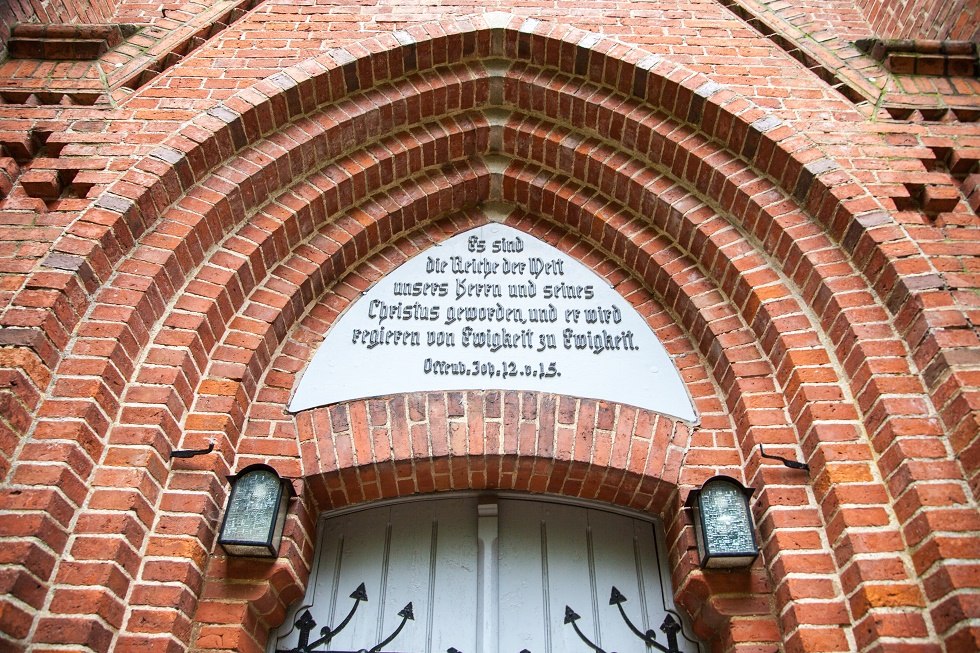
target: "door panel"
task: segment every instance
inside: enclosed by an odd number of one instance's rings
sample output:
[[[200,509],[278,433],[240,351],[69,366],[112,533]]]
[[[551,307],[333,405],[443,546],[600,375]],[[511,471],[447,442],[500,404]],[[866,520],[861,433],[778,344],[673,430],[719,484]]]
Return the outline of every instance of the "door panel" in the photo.
[[[288,617],[281,636],[274,638],[271,649],[285,651],[300,650],[302,631],[297,627],[286,629],[286,625],[295,624],[307,609],[316,623],[307,637],[307,644],[317,641],[324,626],[338,627],[356,603],[350,596],[363,582],[368,599],[359,603],[351,621],[327,642],[309,650],[324,651],[357,651],[374,647],[403,626],[384,651],[424,652],[445,651],[451,646],[463,651],[476,651],[475,627],[469,622],[476,611],[477,570],[476,565],[476,499],[453,498],[444,500],[422,501],[360,511],[324,520],[318,545],[318,554],[306,599]],[[412,603],[412,620],[399,616],[407,604]]]
[[[657,630],[667,616],[660,590],[660,570],[656,562],[656,547],[652,524],[634,519],[625,524],[621,523],[622,517],[590,510],[589,519],[594,542],[595,559],[602,562],[596,565],[595,571],[599,609],[603,616],[603,646],[611,650],[625,650],[641,643],[631,631],[617,606],[610,604],[613,586],[625,600],[621,603],[622,611],[634,626],[643,632],[653,629],[658,640],[665,642],[664,635]],[[647,588],[655,590],[655,595],[648,595]]]
[[[657,550],[662,548],[653,522],[593,508],[550,501],[500,497],[489,503],[471,496],[409,502],[366,509],[321,520],[316,555],[306,599],[291,612],[282,628],[270,639],[270,651],[301,653],[351,652],[369,650],[393,635],[383,653],[444,653],[452,648],[463,653],[591,653],[590,643],[606,651],[654,653],[629,627],[627,620],[642,633],[655,632],[657,644],[667,645],[667,636],[659,630],[671,605],[669,591],[664,591],[667,569]],[[678,634],[678,652],[698,653],[698,645]],[[326,626],[338,628],[356,604],[352,619],[336,634],[320,630]],[[365,595],[350,596],[363,582]],[[567,623],[566,605],[577,615]],[[403,610],[409,602],[413,608],[411,620]],[[612,587],[617,589],[617,600],[611,602]]]
[[[579,617],[574,621],[586,639],[607,651],[643,650],[647,648],[628,626],[626,618],[643,633],[653,629],[656,641],[666,645],[666,635],[658,629],[668,614],[661,589],[663,576],[658,562],[654,526],[651,522],[595,509],[537,501],[500,499],[499,622],[500,653],[515,653],[523,649],[536,653],[559,653],[590,650],[572,624],[565,622],[567,605]],[[610,604],[613,586],[623,598],[621,614],[618,606]],[[698,650],[678,635],[679,650]]]
[[[547,593],[546,571],[542,555],[543,544],[546,540],[541,531],[538,506],[530,503],[516,502],[498,502],[498,597],[497,634],[499,651],[542,651],[547,649],[550,632],[542,629],[542,625],[552,622],[554,617],[550,612],[551,602]],[[508,528],[505,524],[523,524],[522,528]]]

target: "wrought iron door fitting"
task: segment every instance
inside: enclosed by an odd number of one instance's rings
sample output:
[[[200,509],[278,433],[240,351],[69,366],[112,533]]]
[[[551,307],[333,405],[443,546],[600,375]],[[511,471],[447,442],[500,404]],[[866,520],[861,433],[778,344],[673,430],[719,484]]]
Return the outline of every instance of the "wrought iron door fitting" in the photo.
[[[628,617],[622,605],[628,599],[613,585],[608,605],[616,605],[624,621],[630,630],[648,646],[652,647],[664,653],[680,653],[677,642],[677,635],[681,628],[680,624],[668,613],[660,628],[667,638],[667,646],[656,641],[656,635],[653,629],[648,629],[645,633],[639,630]],[[570,607],[566,605],[565,611],[564,624],[571,624],[578,637],[590,648],[597,653],[608,653],[603,649],[593,642],[583,633],[576,623],[581,617]]]
[[[280,649],[275,653],[313,653],[317,647],[327,644],[350,623],[361,602],[368,601],[365,584],[361,583],[349,597],[355,600],[352,608],[344,619],[336,628],[326,627],[321,628],[319,638],[310,643],[310,633],[316,626],[316,622],[309,610],[305,610],[295,624],[299,631],[299,641],[296,647],[289,649]],[[408,620],[414,620],[413,607],[411,601],[396,615],[402,618],[398,626],[387,638],[370,648],[364,648],[357,651],[321,651],[318,653],[381,653],[383,647],[393,641],[404,627]]]
[[[311,642],[310,635],[317,624],[309,610],[305,610],[295,623],[299,631],[299,640],[297,646],[291,649],[278,649],[275,653],[385,653],[381,650],[393,641],[401,632],[408,620],[414,620],[413,605],[410,601],[397,615],[402,620],[389,636],[371,648],[363,648],[356,651],[314,650],[327,644],[350,623],[360,604],[368,600],[365,584],[361,583],[350,596],[354,603],[349,612],[343,620],[336,628],[326,627],[321,628],[319,638]],[[656,633],[650,628],[645,633],[639,630],[628,617],[623,606],[628,599],[613,585],[608,605],[616,605],[622,618],[628,627],[641,641],[663,653],[680,653],[677,643],[677,634],[681,629],[680,624],[668,613],[660,629],[667,636],[667,645],[665,646],[656,641]],[[594,643],[581,631],[576,622],[581,618],[572,608],[566,605],[565,611],[564,624],[571,624],[576,633],[583,642],[596,653],[608,653]],[[449,647],[446,653],[463,653],[454,647]],[[519,653],[531,653],[526,648]]]

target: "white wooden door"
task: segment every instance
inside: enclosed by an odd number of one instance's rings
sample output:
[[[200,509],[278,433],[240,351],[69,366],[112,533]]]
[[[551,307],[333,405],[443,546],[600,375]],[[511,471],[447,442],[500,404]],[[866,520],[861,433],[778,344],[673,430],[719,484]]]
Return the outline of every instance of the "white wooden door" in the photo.
[[[603,510],[536,499],[509,497],[479,500],[473,495],[398,503],[322,518],[307,597],[290,612],[284,625],[270,637],[270,652],[311,653],[343,652],[408,653],[589,653],[594,650],[645,653],[665,650],[675,640],[674,652],[695,653],[701,649],[678,632],[669,637],[659,626],[676,618],[665,583],[669,577],[658,552],[661,548],[654,522]],[[654,634],[656,644],[643,641]]]
[[[315,560],[305,600],[290,613],[279,635],[272,639],[272,649],[284,651],[368,651],[398,632],[382,650],[415,653],[445,652],[451,647],[467,652],[476,650],[476,631],[471,622],[477,606],[477,578],[476,498],[453,498],[444,500],[418,501],[350,513],[321,521]],[[303,640],[303,615],[308,612],[314,623]],[[362,599],[350,598],[363,583]],[[336,631],[324,639],[323,627]],[[355,605],[353,616],[340,628]]]
[[[593,650],[584,639],[606,651],[655,651],[633,632],[629,624],[662,645],[667,645],[667,634],[659,630],[668,616],[669,595],[665,594],[666,570],[659,562],[654,523],[606,511],[565,504],[526,500],[503,500],[499,501],[498,637],[500,653],[527,650],[533,653],[586,652]],[[697,646],[676,632],[678,651],[697,651]]]

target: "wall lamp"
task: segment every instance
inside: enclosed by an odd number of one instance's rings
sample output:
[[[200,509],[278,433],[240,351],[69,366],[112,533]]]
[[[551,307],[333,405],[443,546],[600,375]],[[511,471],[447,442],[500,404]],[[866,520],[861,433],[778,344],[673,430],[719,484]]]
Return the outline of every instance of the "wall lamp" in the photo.
[[[229,556],[277,557],[287,510],[287,501],[296,495],[289,480],[281,478],[271,466],[256,463],[247,467],[239,473],[227,477],[232,486],[219,536],[219,543]]]
[[[754,526],[748,502],[755,489],[743,487],[737,480],[727,476],[719,475],[711,478],[700,487],[690,493],[685,505],[693,510],[694,524],[701,566],[705,568],[732,568],[750,566],[759,553]]]

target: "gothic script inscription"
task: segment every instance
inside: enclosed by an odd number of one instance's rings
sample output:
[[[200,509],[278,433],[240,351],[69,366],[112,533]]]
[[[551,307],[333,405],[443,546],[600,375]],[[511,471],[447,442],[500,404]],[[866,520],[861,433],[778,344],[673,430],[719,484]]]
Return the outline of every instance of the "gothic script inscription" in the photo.
[[[690,400],[670,357],[640,315],[607,282],[576,260],[534,237],[507,226],[493,223],[458,235],[402,264],[353,304],[328,333],[302,379],[290,405],[291,412],[351,399],[397,393],[460,389],[505,389],[541,391],[615,401],[662,412],[691,422],[697,419]]]

